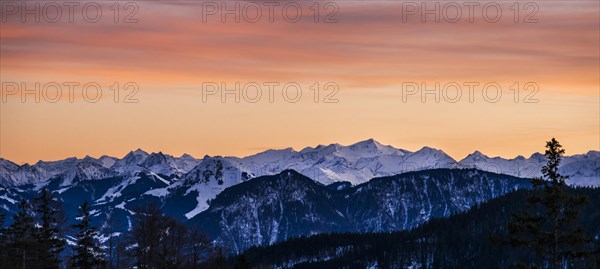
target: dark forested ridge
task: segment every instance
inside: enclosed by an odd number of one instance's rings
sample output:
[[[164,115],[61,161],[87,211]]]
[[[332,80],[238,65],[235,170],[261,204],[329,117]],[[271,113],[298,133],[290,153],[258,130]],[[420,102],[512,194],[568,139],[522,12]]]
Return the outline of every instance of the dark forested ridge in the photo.
[[[253,246],[270,245],[290,238],[320,233],[337,232],[377,232],[406,230],[416,227],[432,218],[446,217],[454,213],[466,211],[474,205],[518,189],[530,187],[530,180],[471,169],[433,169],[372,179],[368,182],[354,186],[325,186],[292,170],[287,170],[277,175],[256,178],[228,188],[211,201],[208,209],[189,221],[207,233],[211,237],[236,254]]]
[[[242,255],[253,266],[271,266],[289,268],[453,268],[515,268],[515,263],[522,260],[533,261],[537,259],[531,252],[493,243],[491,237],[506,235],[506,224],[511,220],[511,213],[523,209],[527,196],[527,190],[520,190],[475,206],[465,213],[457,214],[445,219],[434,219],[410,231],[385,233],[352,233],[324,234],[293,239],[267,247],[251,248]],[[583,195],[589,198],[576,223],[583,228],[587,234],[592,236],[595,250],[600,247],[600,189],[580,188],[567,190],[569,194]],[[600,258],[598,252],[592,259],[596,269],[600,265]]]

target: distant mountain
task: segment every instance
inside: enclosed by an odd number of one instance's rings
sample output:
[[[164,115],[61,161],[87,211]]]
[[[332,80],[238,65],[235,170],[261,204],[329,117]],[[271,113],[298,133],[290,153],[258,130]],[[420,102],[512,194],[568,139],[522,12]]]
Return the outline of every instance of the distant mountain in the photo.
[[[416,172],[411,172],[389,177],[377,178],[356,186],[343,188],[332,188],[314,181],[292,170],[286,170],[277,175],[260,177],[236,185],[224,190],[210,203],[210,207],[190,220],[192,225],[208,233],[211,237],[235,252],[239,252],[256,245],[267,245],[294,237],[330,232],[375,232],[404,230],[416,227],[432,218],[446,217],[455,213],[465,211],[475,205],[517,189],[529,187],[529,180],[470,169],[465,170],[449,169],[436,169]]]
[[[121,174],[134,173],[142,170],[143,166],[139,166],[149,157],[149,154],[141,149],[134,150],[136,151],[131,151],[121,159],[116,161],[114,165],[110,167],[114,171]]]
[[[540,170],[546,161],[542,154],[534,153],[528,158],[521,156],[511,159],[496,157],[489,157],[480,152],[476,151],[460,161],[455,160],[440,150],[428,147],[413,152],[382,144],[372,139],[345,146],[338,144],[323,145],[305,148],[299,151],[289,148],[278,150],[269,150],[243,158],[233,157],[213,157],[224,160],[238,171],[236,182],[243,182],[241,171],[253,176],[273,175],[287,169],[293,169],[308,177],[325,184],[337,182],[349,182],[355,186],[375,177],[389,176],[405,172],[441,168],[470,168],[522,177],[540,176]],[[130,152],[121,159],[105,156],[96,159],[88,156],[82,159],[72,158],[58,161],[19,165],[0,158],[0,186],[16,186],[42,183],[62,174],[72,173],[74,167],[82,163],[96,163],[111,171],[111,175],[130,176],[141,171],[147,170],[166,178],[175,180],[186,177],[195,167],[212,158],[197,159],[187,154],[177,157],[162,153],[149,153],[139,149]],[[571,177],[568,183],[574,185],[600,186],[600,151],[590,151],[585,154],[564,157],[560,172]]]
[[[526,178],[541,177],[541,168],[547,161],[544,155],[537,153],[533,154],[528,158],[521,156],[511,159],[505,159],[498,157],[491,158],[478,151],[476,151],[457,163],[459,167],[472,168]],[[600,151],[589,151],[588,153],[564,157],[559,168],[559,172],[570,177],[566,182],[571,185],[596,186],[600,186]]]
[[[95,180],[116,176],[115,172],[103,166],[97,162],[83,161],[67,168],[52,178],[60,179],[61,183],[60,186],[71,186],[73,183],[78,181]]]
[[[343,146],[338,144],[320,145],[314,148],[309,147],[297,152],[290,148],[282,150],[270,150],[240,159],[240,164],[257,175],[266,175],[275,174],[287,169],[293,169],[307,176],[325,184],[341,181],[346,181],[357,184],[379,175],[390,175],[401,171],[400,165],[408,151],[397,149],[390,146],[385,146],[374,140],[370,139],[348,146]]]
[[[477,151],[458,162],[442,151],[429,147],[424,147],[416,152],[412,152],[384,145],[372,139],[368,139],[349,146],[343,146],[339,144],[321,145],[314,148],[310,147],[297,151],[290,148],[279,150],[270,150],[254,155],[243,158],[230,158],[237,161],[242,169],[248,171],[257,176],[274,174],[287,169],[293,169],[324,184],[330,184],[334,182],[346,181],[356,185],[375,177],[388,176],[405,172],[441,168],[476,168],[480,170],[511,175],[519,177],[527,177],[540,176],[540,170],[546,161],[542,154],[536,153],[527,158],[520,156],[514,159],[490,158]],[[566,156],[561,167],[561,172],[571,177],[568,183],[576,185],[600,186],[600,151],[591,151],[582,155]]]

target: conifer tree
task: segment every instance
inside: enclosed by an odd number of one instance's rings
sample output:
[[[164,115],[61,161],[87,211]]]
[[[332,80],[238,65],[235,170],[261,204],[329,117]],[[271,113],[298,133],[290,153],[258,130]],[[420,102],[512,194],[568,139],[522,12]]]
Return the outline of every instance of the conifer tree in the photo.
[[[76,253],[72,260],[72,264],[75,268],[86,269],[98,268],[103,264],[103,260],[100,255],[102,253],[100,248],[96,242],[97,230],[91,225],[89,205],[86,200],[80,207],[79,212],[79,217],[81,217],[81,222],[72,226],[77,229],[78,229],[77,240],[75,248]]]
[[[553,138],[546,143],[545,155],[548,163],[540,169],[544,177],[532,179],[532,189],[527,200],[527,210],[513,214],[513,220],[507,225],[508,235],[507,243],[514,247],[521,248],[527,248],[533,251],[540,261],[530,261],[518,265],[523,268],[584,268],[595,263],[588,258],[593,254],[590,248],[591,239],[586,237],[583,229],[575,226],[579,211],[578,207],[584,204],[586,200],[584,196],[569,195],[564,191],[566,187],[565,181],[569,178],[559,174],[558,168],[565,151],[557,140]]]
[[[34,222],[34,218],[31,213],[31,208],[26,200],[22,199],[18,206],[18,211],[13,216],[13,223],[8,227],[6,236],[7,240],[7,268],[34,268],[33,264],[35,261],[37,256],[34,250],[36,244],[35,240],[36,228]]]
[[[37,250],[39,251],[37,263],[38,267],[49,268],[59,268],[60,262],[60,256],[64,248],[66,242],[64,238],[63,225],[65,221],[65,217],[61,207],[61,203],[54,196],[51,192],[44,188],[38,197],[35,198],[35,210],[38,220],[39,227],[35,235]]]

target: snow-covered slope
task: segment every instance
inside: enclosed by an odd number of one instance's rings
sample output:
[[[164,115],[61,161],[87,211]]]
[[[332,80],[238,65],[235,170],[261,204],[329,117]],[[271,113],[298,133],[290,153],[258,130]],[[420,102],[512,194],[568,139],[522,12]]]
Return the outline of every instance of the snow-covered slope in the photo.
[[[0,185],[6,186],[21,185],[26,184],[24,183],[16,181],[18,180],[14,177],[14,173],[19,169],[19,165],[16,164],[8,160],[1,158],[0,159]]]
[[[103,166],[97,162],[82,161],[67,169],[61,173],[56,176],[61,179],[61,186],[68,186],[72,184],[77,181],[94,180],[112,177],[116,175],[116,173]]]
[[[251,174],[243,170],[234,162],[229,159],[218,157],[205,157],[200,164],[195,167],[181,179],[164,188],[151,190],[145,193],[147,195],[162,197],[167,200],[172,199],[177,199],[181,196],[189,196],[194,197],[196,201],[195,206],[185,213],[186,218],[191,218],[208,208],[210,201],[226,188],[233,186],[251,178]]]
[[[174,175],[177,177],[181,177],[186,171],[179,168],[174,157],[169,155],[164,154],[161,152],[156,153],[151,153],[139,166],[143,167],[157,174],[165,175],[166,176],[170,176]]]

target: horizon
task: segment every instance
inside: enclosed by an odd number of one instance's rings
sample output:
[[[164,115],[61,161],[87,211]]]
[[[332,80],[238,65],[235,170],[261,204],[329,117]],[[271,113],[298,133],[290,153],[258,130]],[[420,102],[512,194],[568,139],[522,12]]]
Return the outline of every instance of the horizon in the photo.
[[[188,155],[196,159],[200,160],[207,157],[212,158],[218,157],[229,158],[239,158],[241,159],[267,152],[274,149],[276,151],[290,149],[294,152],[300,152],[306,149],[315,149],[318,147],[324,146],[339,145],[343,147],[348,147],[360,143],[372,140],[384,146],[393,148],[399,150],[404,150],[413,153],[426,148],[442,151],[454,160],[458,162],[477,152],[478,152],[491,159],[496,158],[500,158],[508,160],[512,160],[520,157],[529,158],[536,154],[544,155],[544,153],[539,151],[528,154],[521,154],[511,157],[492,155],[477,149],[462,157],[457,158],[447,153],[444,149],[427,146],[423,146],[415,150],[410,150],[390,144],[384,143],[372,138],[362,140],[349,144],[332,143],[324,144],[319,144],[315,146],[307,146],[300,148],[289,147],[279,148],[270,148],[252,153],[252,154],[240,156],[215,154],[216,155],[202,154],[197,155],[187,152],[179,154],[172,154],[162,150],[156,151],[152,151],[141,148],[133,149],[119,155],[103,154],[99,155],[69,156],[60,159],[44,160],[40,159],[32,162],[17,162],[0,156],[0,159],[5,159],[21,166],[27,164],[34,165],[40,162],[54,162],[74,158],[81,160],[88,157],[96,159],[107,157],[121,159],[130,153],[140,150],[147,154],[156,154],[160,153],[178,158]],[[564,156],[584,155],[593,152],[600,152],[600,150],[591,149],[583,152],[569,154],[567,151]]]

